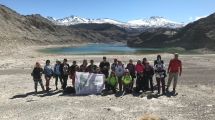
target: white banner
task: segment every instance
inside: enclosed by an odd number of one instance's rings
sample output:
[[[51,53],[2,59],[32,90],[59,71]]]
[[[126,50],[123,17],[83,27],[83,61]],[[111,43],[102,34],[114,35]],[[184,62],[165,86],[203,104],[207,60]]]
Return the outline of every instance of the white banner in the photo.
[[[105,78],[103,74],[97,74],[82,72],[76,72],[75,82],[75,86],[76,94],[78,95],[93,94],[97,94],[101,93],[104,88],[104,82]]]

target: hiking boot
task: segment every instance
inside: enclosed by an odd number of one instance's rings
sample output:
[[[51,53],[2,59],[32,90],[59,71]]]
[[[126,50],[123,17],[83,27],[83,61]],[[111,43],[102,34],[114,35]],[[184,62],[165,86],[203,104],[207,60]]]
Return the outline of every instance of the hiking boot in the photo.
[[[44,86],[41,86],[43,93],[45,90]]]
[[[169,92],[169,88],[166,88],[166,92]]]
[[[113,90],[114,95],[116,92],[116,90]]]
[[[49,92],[50,88],[48,88],[47,87],[46,92]]]
[[[175,90],[172,91],[174,95],[176,92]]]

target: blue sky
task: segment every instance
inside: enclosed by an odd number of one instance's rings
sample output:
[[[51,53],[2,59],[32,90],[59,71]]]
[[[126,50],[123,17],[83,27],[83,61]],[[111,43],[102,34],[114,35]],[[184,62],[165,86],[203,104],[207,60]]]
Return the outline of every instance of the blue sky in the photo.
[[[161,16],[177,22],[189,22],[194,20],[199,17],[205,16],[211,14],[215,12],[215,0],[0,0],[0,3],[9,7],[24,15],[37,13],[46,16],[51,16],[57,18],[61,18],[66,17],[72,15],[76,15],[81,17],[92,18],[110,18],[126,22],[126,21],[135,19],[148,18],[152,16]]]

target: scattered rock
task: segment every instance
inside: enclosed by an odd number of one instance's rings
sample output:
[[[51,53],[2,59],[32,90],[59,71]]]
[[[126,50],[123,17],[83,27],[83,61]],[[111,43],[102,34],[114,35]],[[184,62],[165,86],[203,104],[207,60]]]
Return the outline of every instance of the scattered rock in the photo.
[[[104,109],[108,111],[110,111],[119,112],[123,110],[122,108],[116,107],[105,107]]]

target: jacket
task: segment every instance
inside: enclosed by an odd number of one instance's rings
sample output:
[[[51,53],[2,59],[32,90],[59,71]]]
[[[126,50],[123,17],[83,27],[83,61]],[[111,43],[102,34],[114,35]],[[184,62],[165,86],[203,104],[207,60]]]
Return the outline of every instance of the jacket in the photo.
[[[43,72],[43,69],[41,68],[34,68],[31,74],[34,80],[42,79],[41,78]]]
[[[180,60],[176,59],[172,59],[172,61],[171,59],[168,67],[168,72],[176,73],[179,72],[179,69],[181,73],[182,69],[182,62]]]
[[[53,76],[53,70],[51,65],[45,65],[44,70],[44,74],[47,76]]]
[[[135,70],[137,73],[144,72],[144,66],[142,64],[138,64],[135,66]]]
[[[133,64],[129,64],[131,63],[127,64],[126,70],[127,69],[128,69],[130,74],[134,79],[135,75],[135,65]]]
[[[54,74],[57,75],[61,75],[60,66],[62,65],[58,64],[55,64],[54,69]]]
[[[69,74],[69,64],[61,64],[60,69],[61,75],[64,76],[68,76]]]
[[[115,72],[117,77],[119,77],[123,76],[124,72],[124,65],[117,65],[115,68]]]

